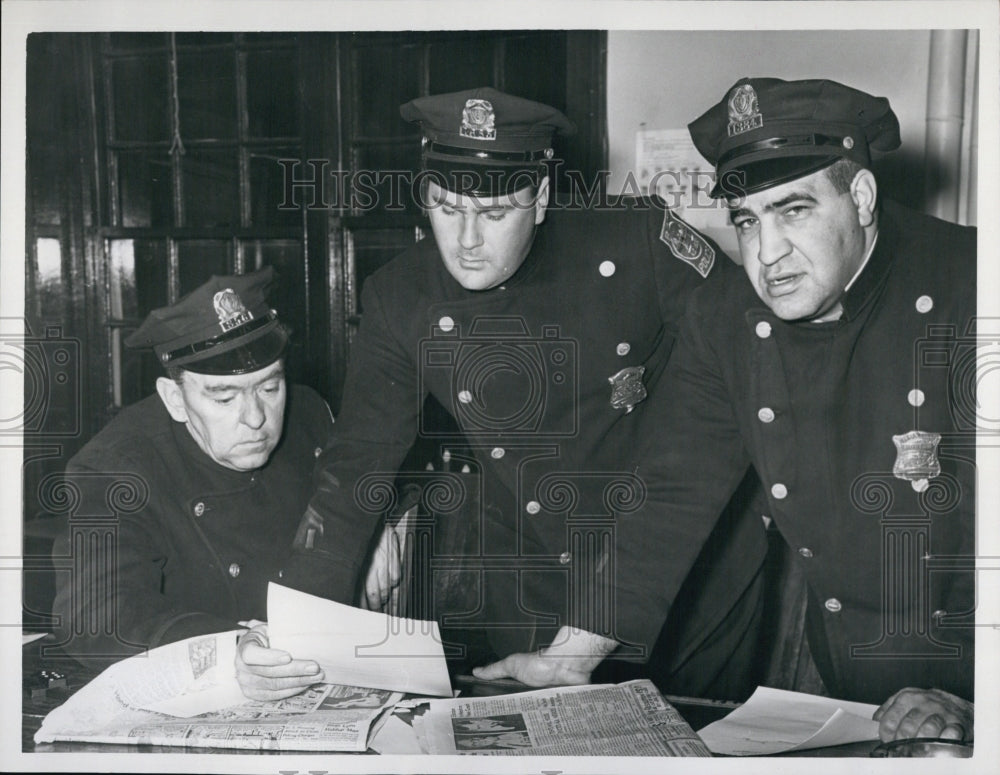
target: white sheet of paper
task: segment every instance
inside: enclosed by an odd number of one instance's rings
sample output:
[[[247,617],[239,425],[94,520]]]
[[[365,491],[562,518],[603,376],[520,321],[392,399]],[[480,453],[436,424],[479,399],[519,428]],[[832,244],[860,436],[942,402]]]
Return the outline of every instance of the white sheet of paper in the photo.
[[[193,638],[159,647],[147,653],[146,664],[134,657],[131,665],[137,681],[143,681],[137,675],[142,674],[147,682],[154,673],[162,684],[162,691],[144,701],[136,703],[140,708],[179,717],[188,718],[246,702],[236,677],[234,664],[238,631],[232,631]],[[204,652],[207,646],[211,649],[208,663],[195,669],[199,651]]]
[[[732,755],[764,755],[878,739],[878,723],[871,718],[878,706],[763,687],[758,687],[749,700],[726,717],[703,728],[698,733],[713,753]]]
[[[268,589],[268,634],[271,647],[288,651],[294,658],[316,660],[324,670],[326,682],[438,696],[451,696],[452,692],[439,631],[438,623],[398,618],[345,605],[270,583]]]
[[[370,748],[384,755],[405,755],[426,753],[421,749],[415,729],[394,715],[389,715],[381,727],[373,737],[369,744]]]

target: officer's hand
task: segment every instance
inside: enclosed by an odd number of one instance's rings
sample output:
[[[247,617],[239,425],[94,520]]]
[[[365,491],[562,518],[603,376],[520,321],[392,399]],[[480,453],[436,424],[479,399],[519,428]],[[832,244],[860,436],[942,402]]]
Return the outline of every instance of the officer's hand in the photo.
[[[952,694],[936,689],[905,688],[895,694],[879,707],[873,715],[873,719],[879,722],[879,733],[882,743],[905,738],[934,737],[964,741],[973,741],[974,704]]]
[[[472,669],[477,678],[488,680],[503,678],[513,678],[527,685],[538,687],[589,683],[593,671],[600,662],[618,646],[617,642],[586,631],[563,626],[551,645],[534,653],[517,653],[486,666]]]
[[[400,542],[399,535],[387,525],[373,554],[365,580],[364,590],[361,601],[361,607],[374,611],[383,610],[391,597],[398,593],[398,588],[402,576]]]
[[[241,635],[237,647],[235,662],[237,678],[244,695],[250,699],[264,701],[277,700],[297,694],[316,683],[323,682],[324,676],[317,663],[311,660],[294,660],[286,651],[268,648],[267,624],[258,624]]]

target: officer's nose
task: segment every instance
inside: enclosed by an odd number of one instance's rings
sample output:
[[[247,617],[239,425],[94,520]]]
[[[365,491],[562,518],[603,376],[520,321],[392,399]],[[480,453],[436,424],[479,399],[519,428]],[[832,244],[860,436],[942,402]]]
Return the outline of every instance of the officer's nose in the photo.
[[[770,266],[789,254],[791,250],[791,244],[780,227],[762,222],[759,227],[758,238],[758,259],[762,265]]]
[[[264,423],[266,418],[262,401],[257,395],[251,395],[244,400],[240,418],[242,423],[255,430],[261,427]]]
[[[482,244],[482,236],[480,226],[478,213],[474,212],[467,212],[462,214],[462,223],[459,241],[462,248],[466,250],[470,250],[474,249]]]

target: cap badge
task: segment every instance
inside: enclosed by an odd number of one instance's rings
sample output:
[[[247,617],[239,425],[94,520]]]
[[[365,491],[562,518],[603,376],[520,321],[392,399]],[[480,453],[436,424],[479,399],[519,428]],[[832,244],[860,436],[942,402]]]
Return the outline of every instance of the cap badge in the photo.
[[[938,445],[941,439],[941,434],[914,430],[902,435],[894,435],[892,439],[897,449],[897,457],[893,467],[893,474],[897,478],[909,481],[926,480],[938,476],[942,470],[937,455]]]
[[[642,380],[645,370],[644,366],[625,367],[607,379],[612,386],[612,392],[610,403],[613,409],[625,408],[627,413],[632,411],[635,405],[646,398],[647,392]]]
[[[715,251],[704,237],[670,210],[665,208],[664,219],[661,229],[660,240],[669,247],[674,256],[689,264],[703,277],[707,278],[714,264],[715,258]]]
[[[744,133],[763,126],[763,119],[758,107],[758,98],[754,89],[750,84],[743,84],[734,88],[730,93],[728,101],[728,112],[729,118],[728,133],[730,137]]]
[[[238,295],[230,287],[216,293],[213,297],[213,305],[219,320],[219,324],[223,331],[227,332],[253,319],[253,314],[246,309]]]
[[[481,99],[467,99],[462,115],[462,124],[460,130],[460,136],[473,139],[484,140],[496,140],[495,117],[493,106],[489,101]]]

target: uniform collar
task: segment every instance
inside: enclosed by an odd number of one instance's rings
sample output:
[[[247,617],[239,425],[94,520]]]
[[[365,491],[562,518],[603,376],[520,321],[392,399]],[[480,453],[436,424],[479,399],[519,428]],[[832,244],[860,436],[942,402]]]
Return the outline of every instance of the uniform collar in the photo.
[[[892,266],[898,240],[894,225],[886,216],[885,207],[880,213],[878,231],[870,256],[845,291],[840,302],[843,309],[842,320],[850,320],[855,318],[882,286]]]

